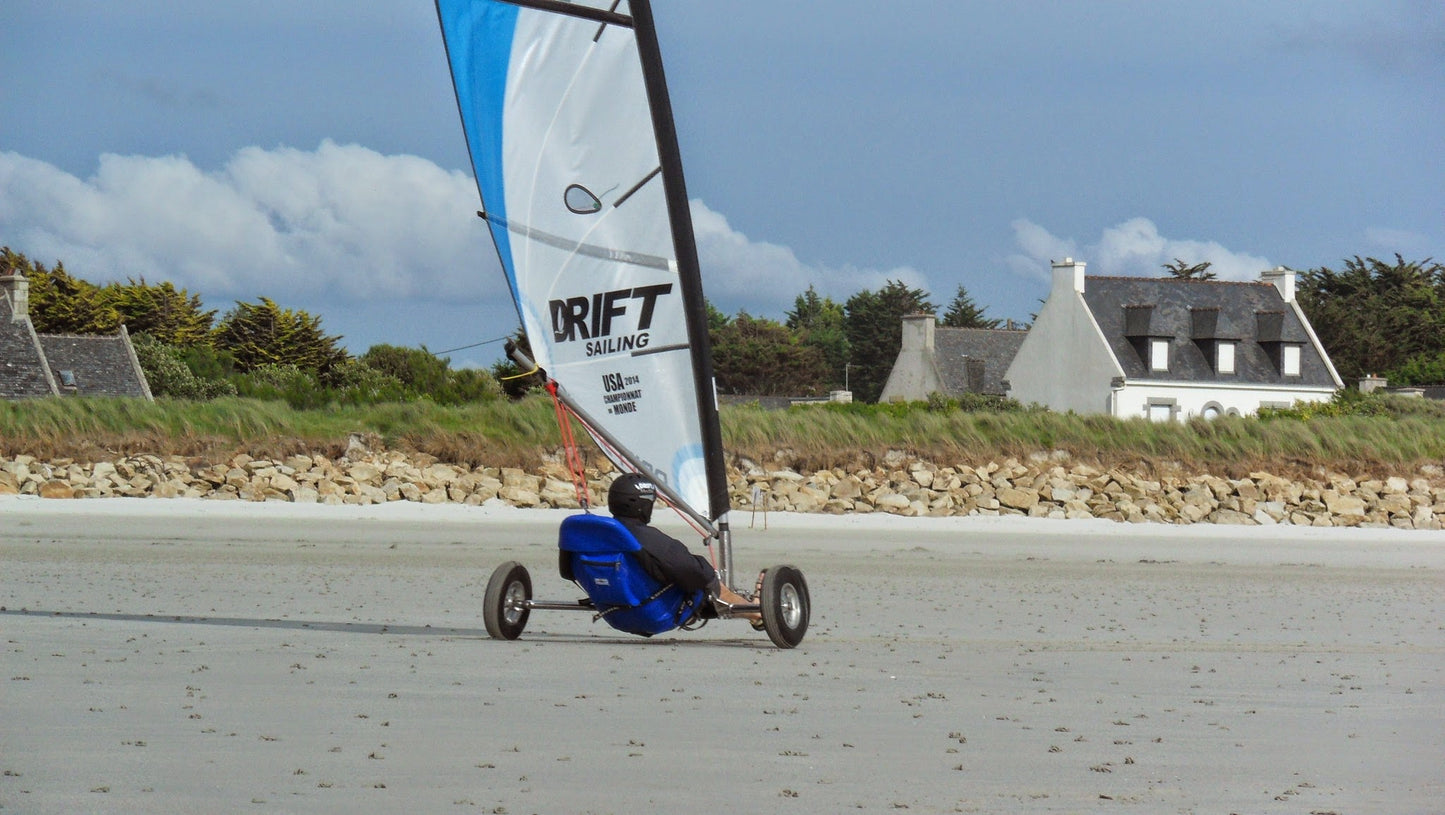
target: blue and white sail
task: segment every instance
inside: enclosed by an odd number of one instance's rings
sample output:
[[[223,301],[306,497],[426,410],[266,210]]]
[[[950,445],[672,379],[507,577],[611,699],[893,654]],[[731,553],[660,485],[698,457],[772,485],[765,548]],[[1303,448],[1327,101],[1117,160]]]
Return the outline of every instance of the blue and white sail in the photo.
[[[437,0],[437,10],[485,216],[536,361],[576,404],[697,515],[716,520],[728,507],[702,293],[689,211],[658,46],[647,0]]]

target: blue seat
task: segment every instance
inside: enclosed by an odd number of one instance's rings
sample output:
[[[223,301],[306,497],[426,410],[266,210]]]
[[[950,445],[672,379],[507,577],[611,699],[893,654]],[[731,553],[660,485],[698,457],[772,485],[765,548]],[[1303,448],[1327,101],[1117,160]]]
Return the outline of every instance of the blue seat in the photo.
[[[640,560],[641,545],[623,524],[611,517],[582,513],[564,519],[560,527],[558,544],[566,564],[562,574],[576,581],[587,593],[602,619],[617,630],[644,636],[666,632],[690,622],[703,606],[705,591],[688,592],[670,584],[664,584],[646,571]]]

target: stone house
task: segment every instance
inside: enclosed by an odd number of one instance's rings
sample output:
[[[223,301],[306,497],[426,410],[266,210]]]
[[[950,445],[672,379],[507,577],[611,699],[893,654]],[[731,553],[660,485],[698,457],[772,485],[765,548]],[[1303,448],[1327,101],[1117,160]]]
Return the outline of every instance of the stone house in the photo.
[[[954,397],[965,392],[1005,396],[1004,374],[1028,333],[1022,330],[940,327],[933,314],[914,314],[903,317],[901,349],[880,396],[880,402],[925,400],[932,392]]]
[[[29,283],[25,276],[17,274],[0,274],[0,398],[12,399],[51,396],[118,396],[153,399],[125,326],[116,335],[98,336],[36,333],[29,317]]]

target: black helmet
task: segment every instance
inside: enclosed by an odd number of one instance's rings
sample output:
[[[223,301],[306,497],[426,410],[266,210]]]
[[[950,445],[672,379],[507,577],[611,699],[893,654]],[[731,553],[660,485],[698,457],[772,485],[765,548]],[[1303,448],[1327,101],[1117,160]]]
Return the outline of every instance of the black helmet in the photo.
[[[645,476],[635,473],[627,473],[614,480],[609,489],[608,498],[608,509],[614,517],[624,517],[636,519],[644,523],[650,522],[656,496],[656,486]]]

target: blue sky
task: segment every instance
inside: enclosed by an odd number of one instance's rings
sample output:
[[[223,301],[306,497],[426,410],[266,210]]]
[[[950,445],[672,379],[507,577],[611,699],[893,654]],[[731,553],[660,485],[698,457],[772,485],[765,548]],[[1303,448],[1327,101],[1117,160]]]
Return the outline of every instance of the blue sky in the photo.
[[[1223,279],[1252,279],[1264,267],[1335,267],[1352,255],[1445,259],[1445,6],[1437,2],[971,2],[967,0],[654,0],[709,298],[721,309],[779,318],[809,285],[838,300],[897,278],[928,290],[942,307],[962,284],[990,316],[1027,320],[1047,291],[1048,261],[1068,255],[1088,261],[1090,274],[1154,275],[1171,260],[1211,261]],[[431,0],[130,0],[6,0],[0,4],[0,243],[96,282],[131,277],[174,281],[219,310],[264,296],[314,313],[356,353],[378,342],[448,350],[506,335],[517,321],[483,227]],[[492,344],[451,353],[454,364],[491,364],[502,352]]]

